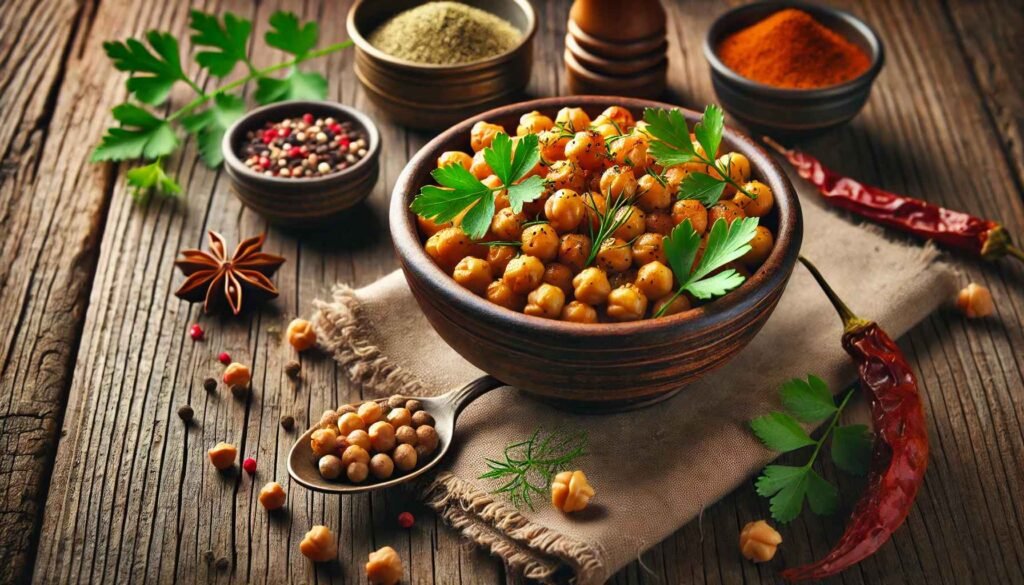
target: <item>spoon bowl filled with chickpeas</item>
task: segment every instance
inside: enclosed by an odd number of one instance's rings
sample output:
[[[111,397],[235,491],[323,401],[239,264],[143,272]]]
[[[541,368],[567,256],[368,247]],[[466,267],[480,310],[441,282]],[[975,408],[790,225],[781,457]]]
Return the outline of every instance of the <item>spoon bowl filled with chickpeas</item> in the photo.
[[[802,236],[800,207],[792,185],[777,163],[749,138],[722,124],[722,111],[710,105],[703,114],[647,100],[598,96],[574,96],[536,100],[493,110],[456,125],[430,142],[412,159],[396,183],[390,215],[392,235],[407,281],[424,314],[446,343],[480,369],[523,390],[576,410],[615,410],[661,399],[727,362],[752,339],[776,306],[795,264]]]

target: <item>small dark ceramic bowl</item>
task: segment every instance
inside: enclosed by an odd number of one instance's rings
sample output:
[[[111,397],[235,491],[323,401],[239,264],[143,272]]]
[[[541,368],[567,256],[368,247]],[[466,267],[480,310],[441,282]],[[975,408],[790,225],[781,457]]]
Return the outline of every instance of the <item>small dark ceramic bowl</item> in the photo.
[[[276,224],[297,227],[312,227],[325,224],[364,199],[370,192],[378,179],[381,142],[379,131],[372,120],[360,111],[341,104],[327,101],[297,101],[271,104],[251,111],[236,122],[226,131],[222,144],[226,172],[237,195],[242,202]],[[367,135],[367,155],[345,170],[324,176],[297,179],[268,176],[251,170],[237,155],[248,131],[264,127],[265,122],[275,122],[300,116],[308,112],[317,117],[333,117],[342,122],[347,121]]]
[[[580,324],[533,317],[500,307],[460,286],[427,255],[409,205],[422,186],[429,184],[439,153],[450,150],[469,151],[470,127],[480,119],[515,129],[521,114],[536,110],[553,117],[559,108],[578,105],[593,117],[612,104],[628,108],[639,120],[645,107],[676,108],[668,104],[631,98],[600,96],[570,96],[529,101],[492,110],[455,125],[424,146],[408,164],[394,186],[390,212],[390,225],[396,251],[410,288],[428,320],[443,339],[469,362],[502,381],[575,410],[616,410],[661,399],[728,362],[754,337],[773,311],[794,268],[802,238],[801,208],[791,183],[774,159],[747,137],[728,127],[724,130],[722,151],[739,151],[751,161],[752,176],[768,184],[774,192],[776,205],[763,222],[775,233],[775,245],[765,263],[736,290],[708,304],[671,317],[627,323]],[[691,126],[701,114],[682,109]]]
[[[881,39],[869,25],[849,13],[829,7],[795,2],[757,2],[741,6],[724,13],[710,27],[704,42],[704,54],[710,65],[713,86],[722,106],[753,129],[779,136],[792,136],[817,132],[843,124],[855,116],[862,108],[869,96],[872,85],[884,63],[884,49]],[[725,65],[717,55],[717,45],[727,35],[752,25],[785,8],[797,8],[810,14],[822,24],[838,33],[865,51],[871,60],[869,68],[857,78],[838,85],[814,89],[779,88],[763,84],[742,76]]]
[[[396,14],[425,3],[425,0],[356,0],[347,16],[347,31],[356,48],[354,70],[369,97],[394,120],[406,126],[424,129],[440,129],[471,115],[510,101],[523,90],[529,81],[533,63],[532,47],[537,25],[535,12],[528,0],[460,0],[466,4],[481,9],[507,20],[522,33],[521,41],[509,51],[483,60],[453,65],[437,65],[417,63],[392,56],[371,45],[368,38],[375,29]]]

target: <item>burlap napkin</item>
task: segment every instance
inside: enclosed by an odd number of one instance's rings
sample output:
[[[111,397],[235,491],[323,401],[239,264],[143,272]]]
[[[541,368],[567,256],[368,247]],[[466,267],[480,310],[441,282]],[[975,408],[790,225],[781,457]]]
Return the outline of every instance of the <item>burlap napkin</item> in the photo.
[[[430,506],[465,536],[503,558],[510,567],[536,579],[557,580],[573,576],[582,585],[601,583],[645,550],[674,532],[775,458],[750,434],[746,421],[776,407],[779,383],[814,372],[838,391],[856,377],[839,343],[841,324],[835,312],[804,268],[798,266],[773,316],[753,342],[728,365],[657,406],[621,414],[598,416],[573,415],[547,406],[510,387],[495,390],[470,405],[459,420],[453,451],[421,493]],[[422,316],[400,272],[396,272],[359,291],[338,285],[332,301],[318,301],[316,321],[320,340],[369,394],[439,394],[482,374],[445,345]],[[935,250],[894,243],[876,231],[823,208],[801,183],[805,230],[803,252],[816,263],[858,315],[875,319],[895,338],[954,295],[956,282],[951,269],[937,261]],[[506,444],[529,437],[536,428],[583,428],[590,436],[589,453],[578,462],[597,491],[594,501],[583,513],[565,516],[543,501],[533,511],[513,509],[503,498],[489,494],[497,485],[476,479],[485,469],[485,457],[499,458]]]

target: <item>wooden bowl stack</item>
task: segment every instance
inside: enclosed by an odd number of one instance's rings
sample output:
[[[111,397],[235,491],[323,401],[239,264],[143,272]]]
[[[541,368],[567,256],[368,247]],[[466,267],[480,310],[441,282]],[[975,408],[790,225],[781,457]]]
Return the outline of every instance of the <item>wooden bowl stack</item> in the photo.
[[[663,94],[666,87],[667,65],[666,13],[658,0],[636,0],[629,2],[618,0],[575,0],[568,19],[564,56],[570,94],[604,94],[648,98],[656,98]]]

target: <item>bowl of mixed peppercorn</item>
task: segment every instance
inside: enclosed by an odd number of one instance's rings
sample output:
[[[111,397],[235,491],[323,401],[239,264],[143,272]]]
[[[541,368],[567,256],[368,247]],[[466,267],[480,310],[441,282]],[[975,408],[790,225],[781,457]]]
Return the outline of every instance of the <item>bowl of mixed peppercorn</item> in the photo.
[[[300,227],[322,225],[363,200],[375,185],[379,172],[380,134],[373,122],[363,113],[338,103],[323,101],[289,101],[274,104],[254,110],[239,120],[226,132],[222,145],[226,171],[239,198],[247,205],[276,224]]]

